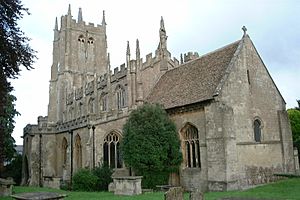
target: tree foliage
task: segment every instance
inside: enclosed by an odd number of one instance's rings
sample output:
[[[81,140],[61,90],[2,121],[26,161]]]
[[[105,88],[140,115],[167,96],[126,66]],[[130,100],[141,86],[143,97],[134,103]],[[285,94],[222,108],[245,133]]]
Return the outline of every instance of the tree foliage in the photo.
[[[294,146],[296,146],[300,151],[300,110],[297,108],[293,109],[288,109],[288,114],[291,125]]]
[[[23,17],[23,13],[29,14],[28,9],[23,7],[20,0],[1,0],[0,3],[0,176],[3,169],[3,164],[4,160],[10,159],[13,151],[14,143],[15,142],[11,135],[14,127],[14,116],[19,113],[14,108],[14,102],[16,99],[11,93],[13,89],[9,81],[10,78],[17,78],[21,70],[19,66],[24,66],[27,70],[31,69],[35,58],[35,51],[31,49],[28,43],[30,38],[25,37],[24,34],[18,26],[16,22]]]
[[[5,166],[5,176],[4,178],[12,177],[17,186],[21,184],[22,172],[22,155],[18,154],[15,154],[13,158],[9,164]]]
[[[153,188],[158,184],[166,184],[169,172],[176,172],[182,160],[182,156],[179,150],[180,148],[180,144],[175,125],[168,117],[168,116],[164,109],[158,105],[146,104],[136,110],[132,111],[127,121],[123,127],[124,138],[123,139],[121,145],[123,156],[126,166],[133,168],[136,173],[143,176],[143,181],[142,183],[144,187]]]

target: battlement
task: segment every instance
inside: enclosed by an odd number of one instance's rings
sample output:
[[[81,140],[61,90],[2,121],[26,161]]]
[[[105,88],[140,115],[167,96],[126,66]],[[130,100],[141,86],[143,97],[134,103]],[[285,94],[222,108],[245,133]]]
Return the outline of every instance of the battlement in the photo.
[[[196,52],[189,52],[184,54],[183,62],[185,63],[186,62],[190,62],[188,61],[194,60],[198,58],[199,58],[199,54]]]
[[[65,27],[79,28],[83,28],[91,31],[95,31],[96,32],[105,30],[106,25],[105,18],[105,14],[103,10],[103,14],[102,23],[101,25],[99,24],[95,25],[94,23],[89,23],[91,22],[86,23],[83,19],[82,15],[82,11],[79,7],[78,18],[77,20],[72,18],[71,11],[71,7],[69,4],[68,12],[67,14],[61,17],[61,30],[67,28]],[[57,24],[56,27],[54,28],[57,28]]]
[[[97,32],[105,31],[105,26],[99,24],[95,25],[94,23],[87,23],[84,21],[79,22],[74,19],[72,19],[71,22],[70,27],[81,29],[86,29],[90,31]],[[68,15],[64,15],[66,16],[62,16],[61,21],[61,26],[60,30],[62,30],[66,28],[67,26],[67,19]]]
[[[120,79],[126,76],[127,74],[127,68],[125,67],[125,63],[121,65],[120,64],[120,68],[116,67],[115,69],[114,67],[114,72],[111,76],[111,82],[113,82],[117,80],[118,79]]]
[[[161,57],[157,55],[159,54],[156,51],[156,55],[154,58],[152,53],[147,54],[146,57],[146,61],[144,62],[142,62],[142,69],[145,69],[149,67],[153,67],[154,64],[160,61],[161,61]],[[174,67],[178,66],[179,65],[179,61],[175,57],[171,58],[171,53],[169,52],[167,52],[167,59],[170,65]]]

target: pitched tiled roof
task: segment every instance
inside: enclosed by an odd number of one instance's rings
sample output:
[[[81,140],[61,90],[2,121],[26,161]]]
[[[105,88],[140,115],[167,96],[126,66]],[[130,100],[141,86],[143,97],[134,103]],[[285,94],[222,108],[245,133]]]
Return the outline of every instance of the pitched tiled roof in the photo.
[[[212,99],[213,95],[225,72],[233,56],[236,51],[240,41],[238,41],[205,55],[195,60],[186,63],[172,70],[166,72],[160,79],[146,99],[146,102],[162,104],[166,109],[190,104]]]

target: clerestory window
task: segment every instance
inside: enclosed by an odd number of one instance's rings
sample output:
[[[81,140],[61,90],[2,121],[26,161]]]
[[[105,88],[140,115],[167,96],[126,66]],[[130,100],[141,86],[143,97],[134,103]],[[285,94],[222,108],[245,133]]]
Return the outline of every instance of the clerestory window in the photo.
[[[119,85],[118,87],[117,85],[116,91],[116,95],[117,107],[118,109],[122,109],[122,108],[126,107],[126,92],[124,88]]]

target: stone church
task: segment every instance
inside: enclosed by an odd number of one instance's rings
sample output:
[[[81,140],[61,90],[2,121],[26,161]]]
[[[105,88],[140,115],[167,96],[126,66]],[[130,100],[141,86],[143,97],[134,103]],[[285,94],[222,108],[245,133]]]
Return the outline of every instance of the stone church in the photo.
[[[73,19],[70,6],[68,13],[61,17],[60,29],[56,18],[54,31],[53,50],[53,59],[49,92],[48,116],[38,118],[38,123],[24,127],[24,142],[22,180],[23,184],[53,187],[59,187],[60,181],[70,181],[73,174],[80,168],[92,168],[103,162],[107,162],[117,175],[128,175],[119,150],[122,137],[122,127],[131,111],[145,103],[158,103],[163,105],[170,117],[176,124],[180,140],[183,160],[178,174],[170,176],[170,183],[183,186],[187,190],[200,189],[204,191],[219,191],[239,189],[276,180],[274,173],[283,173],[294,172],[292,137],[284,100],[245,29],[242,38],[212,52],[200,56],[196,53],[187,53],[178,60],[172,57],[167,47],[167,36],[163,19],[161,19],[159,30],[159,43],[154,55],[148,54],[145,59],[141,58],[139,43],[137,39],[134,54],[127,43],[126,62],[112,71],[107,47],[106,24],[104,12],[101,26],[84,22],[80,8],[77,20]]]

